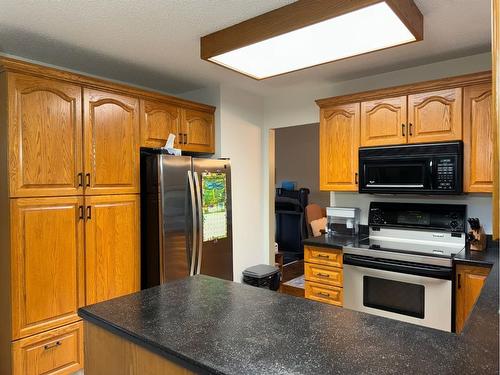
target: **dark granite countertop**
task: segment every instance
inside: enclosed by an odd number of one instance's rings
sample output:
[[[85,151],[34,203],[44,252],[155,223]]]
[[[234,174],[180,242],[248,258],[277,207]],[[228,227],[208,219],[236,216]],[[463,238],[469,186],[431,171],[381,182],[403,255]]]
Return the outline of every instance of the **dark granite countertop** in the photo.
[[[499,369],[498,316],[499,307],[498,282],[498,251],[494,243],[490,243],[490,249],[481,256],[493,263],[493,267],[471,316],[462,333],[458,335],[367,314],[240,284],[200,275],[173,282],[137,293],[80,309],[78,314],[83,318],[160,354],[190,366],[200,372],[223,374],[428,374],[497,374]],[[481,255],[472,254],[471,261]],[[468,262],[465,254],[461,262]]]

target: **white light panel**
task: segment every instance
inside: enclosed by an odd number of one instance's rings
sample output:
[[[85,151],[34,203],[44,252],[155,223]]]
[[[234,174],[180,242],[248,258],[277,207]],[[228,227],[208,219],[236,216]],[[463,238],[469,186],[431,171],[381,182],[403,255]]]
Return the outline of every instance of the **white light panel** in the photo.
[[[265,40],[260,42],[212,57],[209,60],[258,79],[261,79],[304,68],[410,42],[415,41],[415,37],[386,3],[382,2],[325,21]]]

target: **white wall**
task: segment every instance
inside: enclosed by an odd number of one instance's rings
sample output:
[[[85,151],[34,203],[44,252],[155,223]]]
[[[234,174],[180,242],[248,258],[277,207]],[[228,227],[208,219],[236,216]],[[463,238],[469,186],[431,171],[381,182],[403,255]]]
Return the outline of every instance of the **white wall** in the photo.
[[[288,87],[280,92],[273,91],[272,96],[266,97],[264,101],[264,117],[263,142],[268,145],[270,138],[270,129],[300,125],[319,122],[319,110],[315,103],[316,99],[411,83],[483,71],[491,69],[491,53],[484,53],[476,55],[434,63],[346,81],[333,83],[325,82],[313,82],[294,87]],[[274,235],[270,201],[274,200],[273,192],[269,185],[269,180],[272,172],[269,167],[269,147],[263,147],[263,178],[264,200],[262,218],[264,222],[264,246],[268,246],[271,253],[270,240]],[[422,201],[437,200],[427,197],[394,197],[362,195],[355,193],[331,193],[331,204],[337,204],[343,206],[360,207],[365,215],[370,199],[403,201],[407,200]],[[482,220],[486,227],[487,232],[491,233],[491,196],[479,196],[471,194],[452,198],[443,198],[442,200],[450,203],[454,200],[469,205],[469,216],[477,216]]]
[[[226,86],[219,86],[186,93],[180,96],[188,99],[217,106],[216,117],[216,157],[230,157],[232,169],[232,210],[233,232],[233,255],[234,281],[241,281],[242,271],[247,267],[262,263],[268,263],[268,246],[263,246],[264,239],[263,235],[264,231],[261,218],[262,210],[262,152],[263,103],[262,98],[241,90]]]

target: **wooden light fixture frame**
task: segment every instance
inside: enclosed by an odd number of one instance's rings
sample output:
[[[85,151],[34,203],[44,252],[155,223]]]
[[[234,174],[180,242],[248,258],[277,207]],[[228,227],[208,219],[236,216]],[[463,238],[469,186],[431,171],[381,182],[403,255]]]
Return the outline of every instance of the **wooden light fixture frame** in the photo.
[[[201,58],[232,70],[235,70],[210,60],[210,58],[274,37],[296,30],[376,4],[384,2],[389,6],[413,35],[416,40],[409,43],[423,40],[423,16],[413,0],[300,0],[293,3],[207,35],[200,38],[200,50]],[[311,66],[293,71],[310,68]],[[321,63],[314,66],[330,63]]]

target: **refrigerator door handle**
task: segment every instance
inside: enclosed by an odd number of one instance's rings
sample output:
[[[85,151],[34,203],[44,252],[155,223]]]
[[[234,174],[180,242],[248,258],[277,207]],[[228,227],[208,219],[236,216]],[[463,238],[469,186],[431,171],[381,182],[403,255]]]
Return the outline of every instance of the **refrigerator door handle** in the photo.
[[[198,173],[196,171],[193,173],[194,177],[194,181],[195,185],[198,204],[197,203],[198,209],[198,221],[200,226],[199,230],[198,241],[199,239],[198,247],[197,266],[196,270],[196,274],[200,274],[201,268],[202,259],[203,245],[203,235],[202,228],[203,224],[202,217],[202,205],[201,190],[200,181],[198,177]]]
[[[192,219],[192,234],[193,238],[191,251],[190,272],[190,276],[193,276],[195,273],[195,265],[197,249],[197,233],[198,229],[196,213],[196,209],[197,203],[196,205],[195,189],[193,181],[193,177],[191,172],[189,169],[187,172],[191,199]]]

